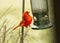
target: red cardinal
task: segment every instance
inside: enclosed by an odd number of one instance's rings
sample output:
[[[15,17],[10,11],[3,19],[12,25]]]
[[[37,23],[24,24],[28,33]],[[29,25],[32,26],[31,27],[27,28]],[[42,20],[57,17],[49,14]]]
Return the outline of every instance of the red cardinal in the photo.
[[[30,16],[28,11],[27,11],[23,13],[23,19],[19,24],[19,25],[14,28],[14,30],[19,27],[21,26],[25,26],[26,27],[30,25],[32,21],[32,17]]]

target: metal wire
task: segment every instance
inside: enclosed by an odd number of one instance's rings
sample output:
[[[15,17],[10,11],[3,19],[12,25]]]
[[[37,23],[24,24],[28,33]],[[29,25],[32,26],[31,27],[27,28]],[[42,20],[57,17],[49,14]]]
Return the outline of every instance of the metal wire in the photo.
[[[20,43],[24,43],[24,27],[22,26],[21,32]],[[23,0],[22,3],[22,15],[24,12],[24,10],[25,6],[24,8],[25,4],[25,0]],[[23,17],[22,18],[23,20]]]

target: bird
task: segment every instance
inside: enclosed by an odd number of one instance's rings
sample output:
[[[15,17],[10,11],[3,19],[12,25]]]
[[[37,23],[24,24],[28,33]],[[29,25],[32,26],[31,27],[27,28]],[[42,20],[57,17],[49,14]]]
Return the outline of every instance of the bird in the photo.
[[[29,11],[25,11],[22,16],[22,21],[20,21],[20,23],[12,30],[14,30],[19,27],[22,26],[26,27],[30,26],[30,25],[32,22],[32,18],[29,14]]]

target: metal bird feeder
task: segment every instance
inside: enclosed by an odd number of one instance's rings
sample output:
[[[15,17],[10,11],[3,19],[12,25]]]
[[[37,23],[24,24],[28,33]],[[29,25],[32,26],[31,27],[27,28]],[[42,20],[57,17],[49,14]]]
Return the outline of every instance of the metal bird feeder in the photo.
[[[32,11],[33,17],[33,22],[32,29],[36,29],[36,30],[48,28],[52,26],[52,24],[49,19],[48,10],[49,12],[48,5],[48,0],[30,0],[31,4]]]

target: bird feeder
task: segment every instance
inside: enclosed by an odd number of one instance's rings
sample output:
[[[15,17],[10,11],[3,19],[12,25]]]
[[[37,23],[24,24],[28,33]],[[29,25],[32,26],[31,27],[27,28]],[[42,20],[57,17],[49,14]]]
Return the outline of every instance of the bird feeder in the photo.
[[[33,22],[32,29],[37,29],[37,30],[41,29],[45,29],[53,26],[52,25],[52,24],[49,19],[49,15],[48,10],[49,12],[48,4],[48,0],[30,0],[31,4],[32,11],[33,17]]]

